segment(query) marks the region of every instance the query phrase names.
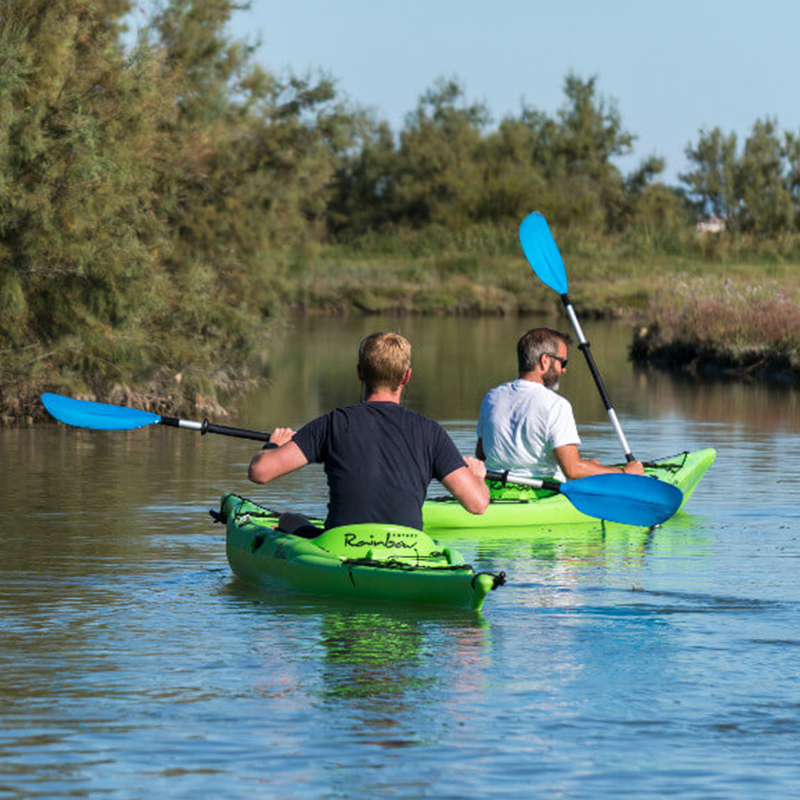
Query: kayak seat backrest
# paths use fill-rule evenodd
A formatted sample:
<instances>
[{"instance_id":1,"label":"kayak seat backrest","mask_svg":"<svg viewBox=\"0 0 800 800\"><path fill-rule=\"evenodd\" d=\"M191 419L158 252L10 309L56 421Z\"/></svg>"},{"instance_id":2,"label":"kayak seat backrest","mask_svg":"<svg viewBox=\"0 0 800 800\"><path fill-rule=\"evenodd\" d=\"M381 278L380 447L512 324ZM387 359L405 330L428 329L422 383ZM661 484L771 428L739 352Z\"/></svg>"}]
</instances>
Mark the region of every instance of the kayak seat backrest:
<instances>
[{"instance_id":1,"label":"kayak seat backrest","mask_svg":"<svg viewBox=\"0 0 800 800\"><path fill-rule=\"evenodd\" d=\"M347 558L370 558L376 560L402 559L407 558L412 559L441 553L441 549L427 534L416 529L406 527L367 523L342 526L328 530L314 539L313 543L331 553Z\"/></svg>"},{"instance_id":2,"label":"kayak seat backrest","mask_svg":"<svg viewBox=\"0 0 800 800\"><path fill-rule=\"evenodd\" d=\"M514 484L504 484L499 481L487 481L489 488L491 501L494 502L502 500L509 501L514 500L526 502L535 502L539 500L552 497L557 493L549 489L539 488Z\"/></svg>"}]
</instances>

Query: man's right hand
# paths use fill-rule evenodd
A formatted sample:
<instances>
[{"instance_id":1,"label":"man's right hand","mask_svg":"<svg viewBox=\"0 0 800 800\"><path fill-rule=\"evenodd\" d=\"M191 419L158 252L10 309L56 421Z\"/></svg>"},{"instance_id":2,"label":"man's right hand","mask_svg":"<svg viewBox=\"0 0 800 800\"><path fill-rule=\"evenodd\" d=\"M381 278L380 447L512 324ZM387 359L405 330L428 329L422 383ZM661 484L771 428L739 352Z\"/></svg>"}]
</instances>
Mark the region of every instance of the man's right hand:
<instances>
[{"instance_id":1,"label":"man's right hand","mask_svg":"<svg viewBox=\"0 0 800 800\"><path fill-rule=\"evenodd\" d=\"M485 480L486 474L486 466L484 461L475 457L465 456L464 459L470 472L479 480L481 481Z\"/></svg>"},{"instance_id":2,"label":"man's right hand","mask_svg":"<svg viewBox=\"0 0 800 800\"><path fill-rule=\"evenodd\" d=\"M296 432L292 429L287 427L285 428L277 428L272 431L269 438L269 442L277 447L279 447L288 442L291 441Z\"/></svg>"},{"instance_id":3,"label":"man's right hand","mask_svg":"<svg viewBox=\"0 0 800 800\"><path fill-rule=\"evenodd\" d=\"M636 460L629 462L623 467L622 466L622 471L627 474L631 474L644 475L644 468L642 462Z\"/></svg>"}]
</instances>

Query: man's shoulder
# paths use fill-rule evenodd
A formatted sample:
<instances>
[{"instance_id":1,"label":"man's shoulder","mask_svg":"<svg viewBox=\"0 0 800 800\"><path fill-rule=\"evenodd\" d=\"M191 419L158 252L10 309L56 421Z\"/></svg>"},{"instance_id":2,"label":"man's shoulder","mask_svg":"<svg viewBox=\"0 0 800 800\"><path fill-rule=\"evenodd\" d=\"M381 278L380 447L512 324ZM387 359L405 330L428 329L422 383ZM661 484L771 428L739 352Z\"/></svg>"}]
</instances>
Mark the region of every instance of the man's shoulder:
<instances>
[{"instance_id":1,"label":"man's shoulder","mask_svg":"<svg viewBox=\"0 0 800 800\"><path fill-rule=\"evenodd\" d=\"M373 415L377 413L378 417L390 418L396 421L402 419L404 424L437 429L443 428L437 421L421 413L409 409L399 403L391 402L367 402L342 408L338 410L349 415Z\"/></svg>"},{"instance_id":2,"label":"man's shoulder","mask_svg":"<svg viewBox=\"0 0 800 800\"><path fill-rule=\"evenodd\" d=\"M493 398L501 396L513 394L516 390L518 380L509 381L495 386L487 391L486 396L488 398Z\"/></svg>"},{"instance_id":3,"label":"man's shoulder","mask_svg":"<svg viewBox=\"0 0 800 800\"><path fill-rule=\"evenodd\" d=\"M535 414L540 412L553 413L558 410L571 414L572 406L569 400L557 392L537 382L521 379L517 379L492 388L486 395L481 409L485 412L502 412L506 413L511 409L528 409L527 413Z\"/></svg>"},{"instance_id":4,"label":"man's shoulder","mask_svg":"<svg viewBox=\"0 0 800 800\"><path fill-rule=\"evenodd\" d=\"M415 424L424 427L435 429L443 429L439 422L423 414L406 408L398 404L396 413Z\"/></svg>"},{"instance_id":5,"label":"man's shoulder","mask_svg":"<svg viewBox=\"0 0 800 800\"><path fill-rule=\"evenodd\" d=\"M525 398L529 397L544 398L548 399L553 398L564 399L554 391L548 388L541 383L535 381L518 378L496 386L489 390L486 396L491 398L508 397L514 397Z\"/></svg>"}]
</instances>

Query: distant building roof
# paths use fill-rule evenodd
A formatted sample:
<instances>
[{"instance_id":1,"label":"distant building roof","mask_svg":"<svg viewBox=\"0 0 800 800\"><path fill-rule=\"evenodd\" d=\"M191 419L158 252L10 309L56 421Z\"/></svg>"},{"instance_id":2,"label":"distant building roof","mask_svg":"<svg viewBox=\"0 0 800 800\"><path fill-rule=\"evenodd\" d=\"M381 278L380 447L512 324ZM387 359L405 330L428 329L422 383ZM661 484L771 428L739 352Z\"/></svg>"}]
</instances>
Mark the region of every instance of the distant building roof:
<instances>
[{"instance_id":1,"label":"distant building roof","mask_svg":"<svg viewBox=\"0 0 800 800\"><path fill-rule=\"evenodd\" d=\"M719 233L725 231L726 227L726 219L714 215L709 217L700 217L696 225L696 230L701 233Z\"/></svg>"}]
</instances>

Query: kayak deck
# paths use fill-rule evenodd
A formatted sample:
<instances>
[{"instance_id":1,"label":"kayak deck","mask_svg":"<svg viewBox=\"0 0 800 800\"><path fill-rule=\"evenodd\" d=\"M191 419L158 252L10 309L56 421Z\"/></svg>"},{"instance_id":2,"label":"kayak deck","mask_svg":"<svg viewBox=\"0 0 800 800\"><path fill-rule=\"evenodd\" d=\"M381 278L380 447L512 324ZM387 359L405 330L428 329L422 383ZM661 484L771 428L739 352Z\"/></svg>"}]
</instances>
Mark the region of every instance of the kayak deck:
<instances>
[{"instance_id":1,"label":"kayak deck","mask_svg":"<svg viewBox=\"0 0 800 800\"><path fill-rule=\"evenodd\" d=\"M583 524L597 520L578 511L564 495L543 489L489 482L491 498L489 506L483 515L473 515L464 510L456 500L449 496L427 500L423 506L423 522L426 532L440 529L529 527L540 525L567 524ZM685 452L645 464L646 475L678 487L684 493L682 508L716 458L716 451L709 448L691 452Z\"/></svg>"},{"instance_id":2,"label":"kayak deck","mask_svg":"<svg viewBox=\"0 0 800 800\"><path fill-rule=\"evenodd\" d=\"M233 494L222 496L220 512L213 516L226 524L226 553L234 574L251 585L295 592L385 601L443 605L479 611L489 591L504 583L504 573L495 574L475 571L456 550L440 547L422 531L401 526L366 524L343 526L325 531L311 539L277 530L278 514L254 502Z\"/></svg>"}]
</instances>

